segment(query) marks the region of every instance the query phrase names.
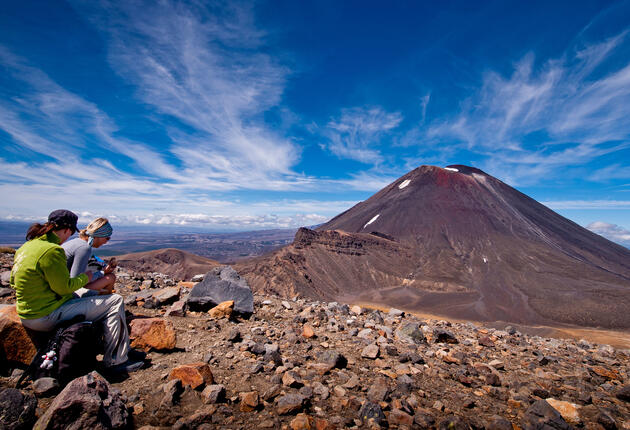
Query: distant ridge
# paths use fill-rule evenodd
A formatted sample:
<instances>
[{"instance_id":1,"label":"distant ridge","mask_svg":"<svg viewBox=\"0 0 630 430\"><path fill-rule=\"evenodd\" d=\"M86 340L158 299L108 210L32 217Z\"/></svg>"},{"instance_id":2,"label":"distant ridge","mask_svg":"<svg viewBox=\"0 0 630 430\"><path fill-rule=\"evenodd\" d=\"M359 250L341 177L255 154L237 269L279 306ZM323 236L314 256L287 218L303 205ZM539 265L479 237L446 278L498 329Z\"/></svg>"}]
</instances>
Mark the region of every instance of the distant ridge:
<instances>
[{"instance_id":1,"label":"distant ridge","mask_svg":"<svg viewBox=\"0 0 630 430\"><path fill-rule=\"evenodd\" d=\"M288 295L297 294L317 298L378 303L458 318L489 321L499 320L530 324L574 324L584 326L630 329L630 251L576 224L479 169L461 165L451 165L446 167L422 166L408 173L373 195L314 230L300 229L291 245L266 257L261 257L237 264L238 271L247 278L254 289Z\"/></svg>"},{"instance_id":2,"label":"distant ridge","mask_svg":"<svg viewBox=\"0 0 630 430\"><path fill-rule=\"evenodd\" d=\"M177 280L188 280L193 276L197 274L204 274L212 268L221 265L217 261L173 248L167 248L150 251L126 254L117 256L116 257L120 266L133 271L152 272L157 272L166 274Z\"/></svg>"}]
</instances>

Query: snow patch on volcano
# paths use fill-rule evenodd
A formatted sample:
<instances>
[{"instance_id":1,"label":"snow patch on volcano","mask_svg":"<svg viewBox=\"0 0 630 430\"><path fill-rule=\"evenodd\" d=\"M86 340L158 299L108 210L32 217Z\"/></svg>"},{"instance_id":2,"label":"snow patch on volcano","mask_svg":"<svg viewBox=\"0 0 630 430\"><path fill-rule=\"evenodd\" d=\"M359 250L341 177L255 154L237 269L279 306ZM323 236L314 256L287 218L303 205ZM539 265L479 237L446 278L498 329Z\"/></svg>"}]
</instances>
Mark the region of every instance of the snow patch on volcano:
<instances>
[{"instance_id":1,"label":"snow patch on volcano","mask_svg":"<svg viewBox=\"0 0 630 430\"><path fill-rule=\"evenodd\" d=\"M404 181L398 186L399 189L403 189L409 185L410 184L410 180L408 179Z\"/></svg>"},{"instance_id":2,"label":"snow patch on volcano","mask_svg":"<svg viewBox=\"0 0 630 430\"><path fill-rule=\"evenodd\" d=\"M459 172L459 170L455 168L447 167L446 166L445 170L456 172Z\"/></svg>"},{"instance_id":3,"label":"snow patch on volcano","mask_svg":"<svg viewBox=\"0 0 630 430\"><path fill-rule=\"evenodd\" d=\"M381 214L378 214L375 216L369 221L365 224L363 228L365 228L372 223L377 220L380 215Z\"/></svg>"},{"instance_id":4,"label":"snow patch on volcano","mask_svg":"<svg viewBox=\"0 0 630 430\"><path fill-rule=\"evenodd\" d=\"M472 174L473 178L482 183L485 183L486 181L486 177L483 175L475 173Z\"/></svg>"}]
</instances>

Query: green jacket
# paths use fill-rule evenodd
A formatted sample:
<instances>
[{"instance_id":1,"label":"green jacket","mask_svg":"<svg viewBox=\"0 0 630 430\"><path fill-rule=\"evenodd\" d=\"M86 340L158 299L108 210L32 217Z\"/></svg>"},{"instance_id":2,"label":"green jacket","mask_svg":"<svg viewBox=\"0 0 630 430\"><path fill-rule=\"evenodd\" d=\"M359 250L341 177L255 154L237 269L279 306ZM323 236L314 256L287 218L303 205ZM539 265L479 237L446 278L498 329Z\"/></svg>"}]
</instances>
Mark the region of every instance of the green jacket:
<instances>
[{"instance_id":1,"label":"green jacket","mask_svg":"<svg viewBox=\"0 0 630 430\"><path fill-rule=\"evenodd\" d=\"M48 315L72 297L72 293L88 283L88 278L85 273L71 279L66 264L66 257L58 236L51 232L47 234L28 241L16 251L10 281L11 286L16 290L17 312L21 319L34 319L43 317Z\"/></svg>"}]
</instances>

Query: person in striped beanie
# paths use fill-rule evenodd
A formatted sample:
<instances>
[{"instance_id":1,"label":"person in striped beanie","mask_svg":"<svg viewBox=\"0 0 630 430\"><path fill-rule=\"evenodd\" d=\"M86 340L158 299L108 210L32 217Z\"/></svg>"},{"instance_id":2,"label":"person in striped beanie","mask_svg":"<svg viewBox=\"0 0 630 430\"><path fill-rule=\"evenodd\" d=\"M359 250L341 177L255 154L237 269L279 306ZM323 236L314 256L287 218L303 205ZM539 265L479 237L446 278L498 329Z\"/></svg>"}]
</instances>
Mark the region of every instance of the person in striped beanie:
<instances>
[{"instance_id":1,"label":"person in striped beanie","mask_svg":"<svg viewBox=\"0 0 630 430\"><path fill-rule=\"evenodd\" d=\"M101 247L108 242L112 235L113 229L107 218L100 218L94 219L86 228L79 231L79 237L63 243L62 246L66 254L67 266L71 277L76 276L87 271L90 259L94 257L98 262L99 258L93 255L93 249ZM111 294L116 280L116 276L113 272L116 267L115 259L108 264L104 266L103 270L98 270L93 273L92 281L83 288L76 291L74 294L80 297L87 295L104 294Z\"/></svg>"}]
</instances>

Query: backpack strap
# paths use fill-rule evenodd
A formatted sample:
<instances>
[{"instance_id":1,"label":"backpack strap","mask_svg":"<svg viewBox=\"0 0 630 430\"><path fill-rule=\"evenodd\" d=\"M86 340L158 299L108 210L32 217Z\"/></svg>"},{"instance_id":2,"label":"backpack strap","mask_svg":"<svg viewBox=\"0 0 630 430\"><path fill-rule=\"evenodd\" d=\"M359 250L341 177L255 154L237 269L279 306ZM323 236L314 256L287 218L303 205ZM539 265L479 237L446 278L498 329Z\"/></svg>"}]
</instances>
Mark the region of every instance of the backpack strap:
<instances>
[{"instance_id":1,"label":"backpack strap","mask_svg":"<svg viewBox=\"0 0 630 430\"><path fill-rule=\"evenodd\" d=\"M19 389L24 380L28 378L31 378L34 373L36 368L39 367L40 362L41 358L40 358L46 351L44 350L48 349L48 343L38 349L35 355L28 366L24 371L20 377L15 385L15 389Z\"/></svg>"}]
</instances>

